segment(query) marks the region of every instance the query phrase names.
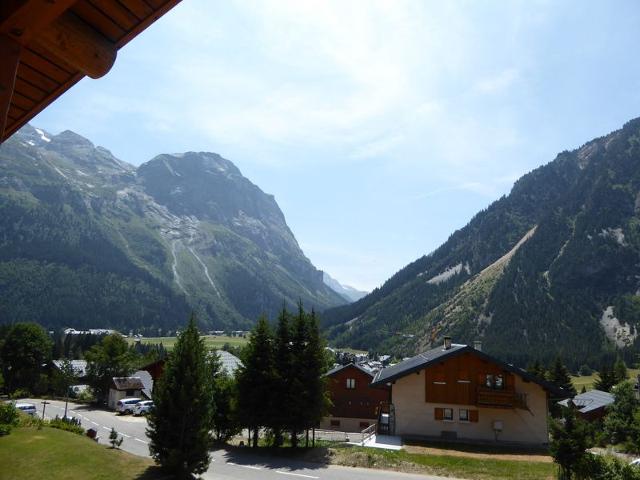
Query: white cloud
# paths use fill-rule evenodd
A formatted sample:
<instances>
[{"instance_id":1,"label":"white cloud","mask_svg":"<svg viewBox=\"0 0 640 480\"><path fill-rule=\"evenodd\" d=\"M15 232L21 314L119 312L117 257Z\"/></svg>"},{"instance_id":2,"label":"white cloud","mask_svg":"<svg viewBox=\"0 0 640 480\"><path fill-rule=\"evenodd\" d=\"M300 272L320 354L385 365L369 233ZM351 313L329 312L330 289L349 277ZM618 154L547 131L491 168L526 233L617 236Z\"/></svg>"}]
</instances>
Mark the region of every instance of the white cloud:
<instances>
[{"instance_id":1,"label":"white cloud","mask_svg":"<svg viewBox=\"0 0 640 480\"><path fill-rule=\"evenodd\" d=\"M509 89L517 82L520 77L520 73L518 69L514 68L507 68L494 75L483 78L475 84L475 88L478 92L486 94L494 94L502 92Z\"/></svg>"}]
</instances>

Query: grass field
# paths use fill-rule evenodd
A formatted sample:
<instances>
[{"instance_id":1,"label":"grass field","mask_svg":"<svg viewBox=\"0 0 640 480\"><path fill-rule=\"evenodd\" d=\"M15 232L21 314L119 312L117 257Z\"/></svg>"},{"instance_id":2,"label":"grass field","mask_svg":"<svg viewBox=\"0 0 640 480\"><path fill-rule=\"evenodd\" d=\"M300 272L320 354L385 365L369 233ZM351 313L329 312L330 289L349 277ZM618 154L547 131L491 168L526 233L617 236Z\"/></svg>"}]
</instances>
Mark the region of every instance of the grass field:
<instances>
[{"instance_id":1,"label":"grass field","mask_svg":"<svg viewBox=\"0 0 640 480\"><path fill-rule=\"evenodd\" d=\"M483 480L539 480L554 479L557 469L556 465L550 462L519 460L508 460L492 458L475 458L458 455L410 453L404 450L396 451L353 447L332 448L331 463L341 465L398 470L405 472L447 476Z\"/></svg>"},{"instance_id":2,"label":"grass field","mask_svg":"<svg viewBox=\"0 0 640 480\"><path fill-rule=\"evenodd\" d=\"M243 346L248 342L248 338L224 336L218 336L206 335L201 337L203 338L207 347L211 349L220 349L226 342L232 346ZM145 344L161 344L168 350L172 349L178 337L144 337L140 341ZM132 344L137 340L133 338L128 338L128 342Z\"/></svg>"},{"instance_id":3,"label":"grass field","mask_svg":"<svg viewBox=\"0 0 640 480\"><path fill-rule=\"evenodd\" d=\"M72 433L46 427L38 430L34 427L15 428L11 434L0 438L0 480L31 480L36 479L59 480L84 480L88 479L99 480L152 480L161 478L151 460L135 456L120 450L113 450L103 445L98 444L88 438Z\"/></svg>"},{"instance_id":4,"label":"grass field","mask_svg":"<svg viewBox=\"0 0 640 480\"><path fill-rule=\"evenodd\" d=\"M585 386L586 390L590 390L594 388L593 384L594 384L598 377L595 371L592 375L586 376L578 376L572 377L572 382L578 393L581 391L583 386ZM628 379L635 379L640 372L640 369L628 369Z\"/></svg>"}]
</instances>

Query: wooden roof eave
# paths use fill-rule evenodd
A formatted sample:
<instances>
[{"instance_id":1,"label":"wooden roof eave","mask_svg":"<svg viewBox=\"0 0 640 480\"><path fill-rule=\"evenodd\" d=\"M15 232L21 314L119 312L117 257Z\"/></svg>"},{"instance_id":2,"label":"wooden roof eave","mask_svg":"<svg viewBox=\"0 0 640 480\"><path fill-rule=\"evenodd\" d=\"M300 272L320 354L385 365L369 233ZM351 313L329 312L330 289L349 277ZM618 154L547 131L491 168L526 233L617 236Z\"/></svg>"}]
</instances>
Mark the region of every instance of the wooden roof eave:
<instances>
[{"instance_id":1,"label":"wooden roof eave","mask_svg":"<svg viewBox=\"0 0 640 480\"><path fill-rule=\"evenodd\" d=\"M116 59L117 51L181 1L178 0L61 0L5 0L0 7L0 144L86 75L97 79L107 73ZM108 27L122 21L122 12L126 12L129 20L126 30L118 26L117 39ZM24 87L38 94L36 99L24 92ZM40 79L36 84L24 80L22 76ZM49 76L51 71L57 72L56 79ZM91 17L97 11L99 16ZM99 11L94 3L100 6Z\"/></svg>"}]
</instances>

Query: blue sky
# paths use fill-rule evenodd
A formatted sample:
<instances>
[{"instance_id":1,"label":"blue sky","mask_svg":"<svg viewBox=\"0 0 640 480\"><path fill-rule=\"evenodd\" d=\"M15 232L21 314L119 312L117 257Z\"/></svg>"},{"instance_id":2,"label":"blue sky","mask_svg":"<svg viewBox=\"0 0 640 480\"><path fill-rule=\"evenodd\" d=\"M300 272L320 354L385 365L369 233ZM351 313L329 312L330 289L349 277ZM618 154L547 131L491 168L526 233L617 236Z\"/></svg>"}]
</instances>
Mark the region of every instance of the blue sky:
<instances>
[{"instance_id":1,"label":"blue sky","mask_svg":"<svg viewBox=\"0 0 640 480\"><path fill-rule=\"evenodd\" d=\"M70 128L136 166L162 152L214 151L233 161L247 177L276 198L303 250L314 264L347 285L372 290L405 265L436 248L481 209L510 190L516 178L554 158L556 154L607 133L640 114L640 65L636 54L640 39L640 3L636 1L374 1L235 1L185 0L121 51L112 71L100 80L84 79L31 122L54 133Z\"/></svg>"}]
</instances>

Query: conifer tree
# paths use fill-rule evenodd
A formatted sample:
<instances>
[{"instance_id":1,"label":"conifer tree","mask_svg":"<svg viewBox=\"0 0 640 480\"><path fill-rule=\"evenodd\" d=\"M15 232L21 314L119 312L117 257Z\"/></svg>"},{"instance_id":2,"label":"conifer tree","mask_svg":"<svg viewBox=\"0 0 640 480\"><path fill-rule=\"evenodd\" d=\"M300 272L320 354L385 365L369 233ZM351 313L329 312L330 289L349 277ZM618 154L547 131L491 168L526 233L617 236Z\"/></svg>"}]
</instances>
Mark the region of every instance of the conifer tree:
<instances>
[{"instance_id":1,"label":"conifer tree","mask_svg":"<svg viewBox=\"0 0 640 480\"><path fill-rule=\"evenodd\" d=\"M200 337L193 314L187 327L180 335L165 365L164 373L155 386L153 394L154 408L149 412L147 433L151 441L149 447L151 455L158 464L178 478L191 478L193 474L200 474L207 470L210 461L209 450L212 440L210 432L213 413L212 404L213 382L212 361L208 358L204 342Z\"/></svg>"},{"instance_id":2,"label":"conifer tree","mask_svg":"<svg viewBox=\"0 0 640 480\"><path fill-rule=\"evenodd\" d=\"M610 392L613 386L617 383L615 374L612 367L606 364L598 371L598 377L594 384L594 388L601 391Z\"/></svg>"},{"instance_id":3,"label":"conifer tree","mask_svg":"<svg viewBox=\"0 0 640 480\"><path fill-rule=\"evenodd\" d=\"M304 375L305 393L304 426L307 431L306 446L308 446L308 430L318 424L326 412L329 402L326 391L326 378L323 376L327 367L325 355L324 342L320 335L318 320L313 309L310 315L306 315L306 341L304 357L301 363L301 369Z\"/></svg>"},{"instance_id":4,"label":"conifer tree","mask_svg":"<svg viewBox=\"0 0 640 480\"><path fill-rule=\"evenodd\" d=\"M296 394L292 396L289 406L290 417L291 439L292 447L296 448L298 444L298 435L306 428L306 411L308 407L309 398L308 383L308 373L303 370L307 362L306 356L307 350L306 346L308 338L307 333L306 314L303 308L302 301L298 303L298 312L294 319L293 328L292 349L292 359L294 367L290 376L290 383L291 387Z\"/></svg>"},{"instance_id":5,"label":"conifer tree","mask_svg":"<svg viewBox=\"0 0 640 480\"><path fill-rule=\"evenodd\" d=\"M623 359L619 355L614 363L613 370L615 378L615 383L617 384L627 379L628 373L626 365Z\"/></svg>"},{"instance_id":6,"label":"conifer tree","mask_svg":"<svg viewBox=\"0 0 640 480\"><path fill-rule=\"evenodd\" d=\"M237 378L238 386L238 413L241 424L247 426L253 435L252 447L257 447L259 430L261 427L270 426L274 402L274 374L273 337L266 317L261 315L246 347L242 366L238 371Z\"/></svg>"},{"instance_id":7,"label":"conifer tree","mask_svg":"<svg viewBox=\"0 0 640 480\"><path fill-rule=\"evenodd\" d=\"M282 443L282 431L289 429L292 425L292 413L289 408L295 400L299 392L295 392L292 378L295 368L292 348L290 315L284 305L279 315L275 341L274 356L274 377L273 404L271 421L270 425L274 435L274 445L279 447Z\"/></svg>"},{"instance_id":8,"label":"conifer tree","mask_svg":"<svg viewBox=\"0 0 640 480\"><path fill-rule=\"evenodd\" d=\"M549 380L557 386L563 389L567 392L571 394L571 396L575 396L577 392L571 380L571 376L566 366L561 361L560 357L556 357L556 359L549 373Z\"/></svg>"}]
</instances>

